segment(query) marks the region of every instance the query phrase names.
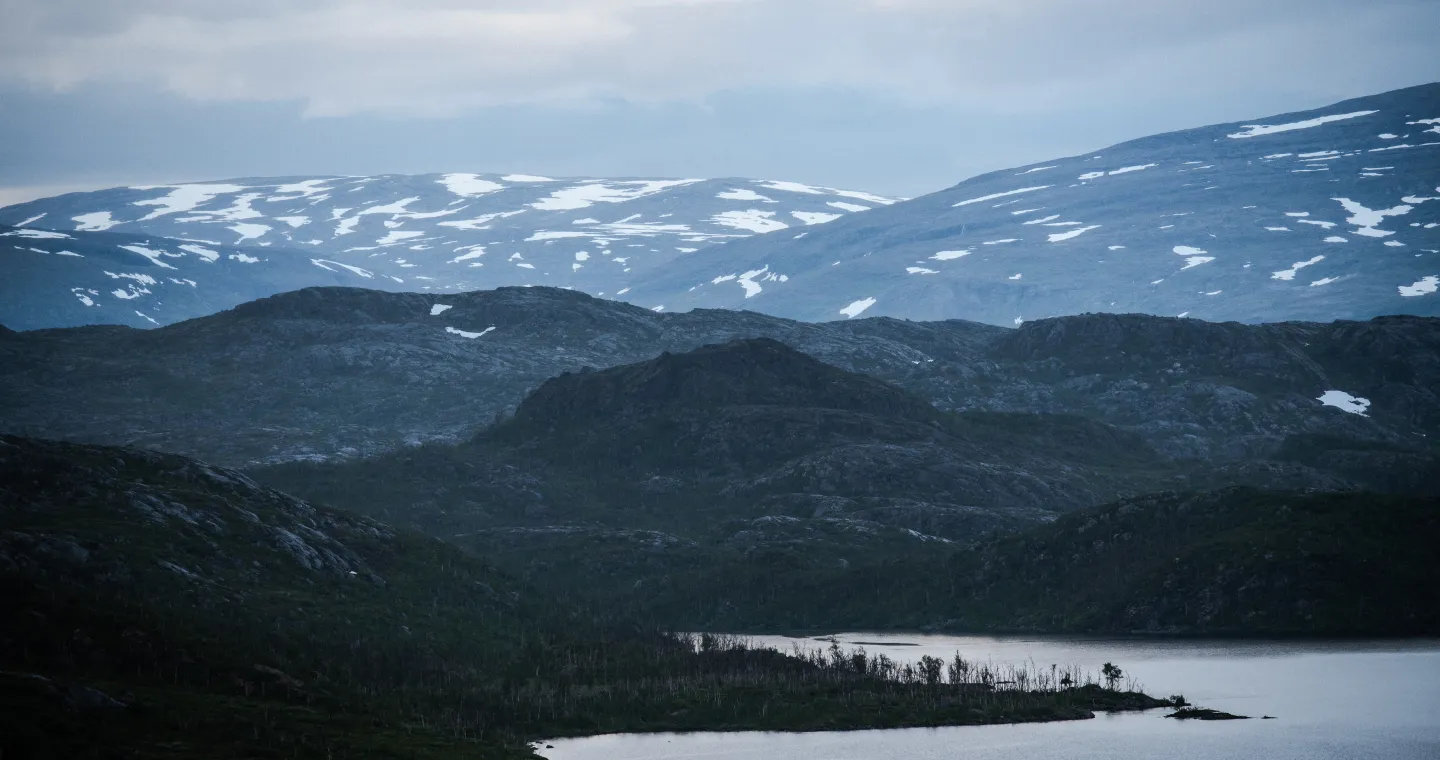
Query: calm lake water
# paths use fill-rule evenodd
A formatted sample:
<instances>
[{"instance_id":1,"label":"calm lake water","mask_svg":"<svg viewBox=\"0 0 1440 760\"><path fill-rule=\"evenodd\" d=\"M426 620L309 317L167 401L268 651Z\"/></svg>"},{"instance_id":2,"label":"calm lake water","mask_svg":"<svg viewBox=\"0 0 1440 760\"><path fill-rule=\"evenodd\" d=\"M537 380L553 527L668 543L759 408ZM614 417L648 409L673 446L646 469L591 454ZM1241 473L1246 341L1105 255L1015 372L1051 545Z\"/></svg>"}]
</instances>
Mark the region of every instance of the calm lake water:
<instances>
[{"instance_id":1,"label":"calm lake water","mask_svg":"<svg viewBox=\"0 0 1440 760\"><path fill-rule=\"evenodd\" d=\"M1206 722L1166 720L1162 711L1097 716L1094 720L1039 724L813 733L770 733L758 732L621 735L555 740L540 753L551 760L658 760L662 758L702 758L708 760L921 760L947 758L986 760L1083 760L1089 758L1145 759L1158 758L1305 760L1434 760L1440 757L1440 640L1332 642L975 637L860 633L835 636L844 648L863 643L867 652L912 661L928 654L947 659L959 650L967 659L1005 663L1033 663L1036 668L1072 664L1096 671L1108 660L1123 668L1148 693L1159 696L1181 693L1198 705L1250 716L1273 715L1276 720ZM829 646L828 640L764 636L751 639L786 651L796 642L811 648Z\"/></svg>"}]
</instances>

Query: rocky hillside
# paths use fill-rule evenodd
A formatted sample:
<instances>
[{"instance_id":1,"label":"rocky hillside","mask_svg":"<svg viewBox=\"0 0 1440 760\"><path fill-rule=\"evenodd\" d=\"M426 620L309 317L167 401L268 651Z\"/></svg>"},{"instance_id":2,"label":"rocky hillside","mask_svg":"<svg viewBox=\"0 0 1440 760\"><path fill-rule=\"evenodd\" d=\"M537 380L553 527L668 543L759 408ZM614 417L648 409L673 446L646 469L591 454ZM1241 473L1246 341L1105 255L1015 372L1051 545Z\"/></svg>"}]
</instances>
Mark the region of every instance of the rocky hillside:
<instances>
[{"instance_id":1,"label":"rocky hillside","mask_svg":"<svg viewBox=\"0 0 1440 760\"><path fill-rule=\"evenodd\" d=\"M990 625L1032 630L1099 630L1316 633L1423 633L1440 629L1436 601L1440 571L1433 559L1433 548L1440 539L1440 501L1358 493L1304 494L1232 489L1209 493L1151 495L1076 514L957 559L951 568L969 587L956 599L954 626L985 619Z\"/></svg>"},{"instance_id":2,"label":"rocky hillside","mask_svg":"<svg viewBox=\"0 0 1440 760\"><path fill-rule=\"evenodd\" d=\"M976 546L885 548L875 544L840 546L817 527L789 526L790 540L741 551L734 543L721 544L702 562L660 564L660 551L634 552L629 566L614 559L620 548L598 551L572 541L570 554L532 553L523 567L536 576L559 570L595 581L606 567L634 573L642 560L649 563L644 582L634 589L616 589L613 596L695 625L760 629L870 629L881 627L959 631L1261 635L1430 635L1440 629L1435 603L1439 577L1432 550L1440 535L1440 501L1362 493L1299 493L1238 488L1207 492L1151 494L1061 516L1058 520ZM509 552L518 559L526 550L522 546Z\"/></svg>"},{"instance_id":3,"label":"rocky hillside","mask_svg":"<svg viewBox=\"0 0 1440 760\"><path fill-rule=\"evenodd\" d=\"M969 178L949 189L835 222L800 238L779 235L736 242L676 261L625 296L637 304L679 310L701 307L741 308L810 321L882 315L925 320L957 318L1007 325L1040 318L1091 312L1132 312L1248 322L1355 319L1394 314L1440 316L1440 87L1437 83L1351 100L1310 111L1282 114L1147 137L1094 151Z\"/></svg>"},{"instance_id":4,"label":"rocky hillside","mask_svg":"<svg viewBox=\"0 0 1440 760\"><path fill-rule=\"evenodd\" d=\"M256 470L256 476L294 492L452 538L491 528L602 525L614 530L657 530L695 538L723 521L777 516L860 518L865 528L912 541L972 540L979 534L1053 518L1054 513L1157 487L1179 469L1167 464L1136 435L1075 416L942 412L904 390L872 378L825 365L771 339L749 339L604 370L566 374L545 383L522 402L514 416L459 447L435 445L351 463L286 465ZM915 524L927 526L935 535L917 533Z\"/></svg>"},{"instance_id":5,"label":"rocky hillside","mask_svg":"<svg viewBox=\"0 0 1440 760\"><path fill-rule=\"evenodd\" d=\"M383 289L448 293L507 285L548 285L621 298L670 262L714 244L766 233L793 237L848 214L888 205L897 199L790 182L741 179L600 179L456 174L253 178L168 186L115 188L42 199L0 209L0 273L0 323L24 329L90 324L122 324L144 328L210 314L248 300L309 286L339 284ZM776 278L757 273L748 287Z\"/></svg>"},{"instance_id":6,"label":"rocky hillside","mask_svg":"<svg viewBox=\"0 0 1440 760\"><path fill-rule=\"evenodd\" d=\"M1115 499L1170 489L1243 485L1347 491L1361 484L1407 494L1440 494L1434 449L1331 435L1292 433L1270 456L1164 458L1140 434L1081 416L1038 412L941 411L899 387L823 364L771 339L747 339L603 370L584 368L544 382L509 417L461 446L434 444L356 462L288 464L254 470L255 477L298 494L414 527L483 553L542 588L607 606L622 605L680 626L837 627L942 624L952 627L1026 627L1025 618L971 611L967 599L1013 576L1002 573L972 589L973 568L935 577L932 569L966 561L996 536L1030 534L1059 515ZM1080 326L1076 340L1091 342L1074 363L1127 361L1107 340L1136 349L1133 326ZM1014 341L1018 331L991 348L992 355L1020 354L1043 369L1055 350L1045 339ZM1196 630L1295 627L1296 619L1281 622L1189 620L1162 624ZM1134 620L1034 623L1035 628L1129 630ZM1203 521L1188 535L1200 563L1218 528ZM1244 491L1225 491L1213 500L1244 522ZM1138 590L1126 586L1083 610L1139 601ZM1274 378L1257 372L1241 381L1261 394ZM1002 608L1026 596L1009 592L995 596ZM1057 572L1051 584L1088 575ZM1327 620L1316 629L1342 630L1340 621ZM1126 579L1149 570L1138 565L1121 573ZM1340 591L1329 587L1314 593L1332 600ZM885 587L914 586L889 598ZM1255 349L1234 340L1239 357ZM1274 598L1249 609L1271 610ZM1218 351L1216 361L1239 361Z\"/></svg>"},{"instance_id":7,"label":"rocky hillside","mask_svg":"<svg viewBox=\"0 0 1440 760\"><path fill-rule=\"evenodd\" d=\"M159 448L233 465L312 459L348 459L430 441L459 443L514 409L528 393L562 372L627 364L742 338L770 337L835 367L879 377L944 410L1075 415L1135 433L1167 459L1225 462L1293 487L1350 484L1387 488L1388 479L1420 472L1439 434L1440 320L1402 317L1356 322L1250 325L1140 316L1088 315L1030 322L1011 330L958 321L919 323L880 318L808 325L741 311L707 310L671 315L552 288L510 288L442 297L334 288L304 290L248 303L231 311L153 330L106 327L0 333L0 427L9 432Z\"/></svg>"},{"instance_id":8,"label":"rocky hillside","mask_svg":"<svg viewBox=\"0 0 1440 760\"><path fill-rule=\"evenodd\" d=\"M1086 718L1093 709L1155 706L1161 703L1137 694L1027 692L990 696L954 683L942 692L899 667L870 673L707 640L701 646L651 628L639 619L540 594L454 546L260 487L244 475L178 456L3 436L0 440L0 589L8 613L0 617L0 707L7 718L0 745L5 757L103 757L482 758L534 757L526 741L545 736L619 732L734 729L812 730Z\"/></svg>"},{"instance_id":9,"label":"rocky hillside","mask_svg":"<svg viewBox=\"0 0 1440 760\"><path fill-rule=\"evenodd\" d=\"M9 714L27 717L8 726L0 746L17 756L89 756L101 746L145 756L213 756L243 745L256 752L313 755L330 745L338 756L399 756L405 719L441 718L420 708L447 672L463 679L460 658L499 667L525 630L539 632L539 618L513 579L448 545L362 517L316 506L263 487L241 474L173 455L51 442L0 436L0 580L10 612L0 624L0 693ZM429 758L451 743L446 734L423 731L414 749ZM461 742L483 757L520 756L494 743ZM313 717L316 711L353 714L330 722Z\"/></svg>"}]
</instances>

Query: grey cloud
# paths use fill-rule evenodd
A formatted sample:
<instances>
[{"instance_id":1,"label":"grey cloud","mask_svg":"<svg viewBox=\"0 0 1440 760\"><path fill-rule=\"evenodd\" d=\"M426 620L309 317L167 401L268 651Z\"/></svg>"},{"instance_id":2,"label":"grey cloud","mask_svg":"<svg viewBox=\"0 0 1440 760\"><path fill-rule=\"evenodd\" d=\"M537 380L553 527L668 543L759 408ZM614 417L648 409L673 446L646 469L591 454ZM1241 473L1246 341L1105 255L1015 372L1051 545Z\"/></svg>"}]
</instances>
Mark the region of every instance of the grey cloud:
<instances>
[{"instance_id":1,"label":"grey cloud","mask_svg":"<svg viewBox=\"0 0 1440 760\"><path fill-rule=\"evenodd\" d=\"M7 31L0 31L0 76L57 89L106 80L153 83L198 100L302 101L312 116L364 112L447 115L473 107L532 102L569 103L621 97L636 102L700 102L718 92L754 87L847 88L885 95L911 104L958 104L1001 109L1032 108L1037 98L1074 103L1103 93L1180 81L1213 91L1242 85L1234 77L1261 77L1272 86L1324 90L1324 79L1352 80L1383 57L1433 51L1433 43L1412 31L1440 24L1440 8L1429 0L1269 0L1142 1L1128 0L543 0L466 3L455 0L355 0L351 2L183 2L179 0L6 0Z\"/></svg>"}]
</instances>

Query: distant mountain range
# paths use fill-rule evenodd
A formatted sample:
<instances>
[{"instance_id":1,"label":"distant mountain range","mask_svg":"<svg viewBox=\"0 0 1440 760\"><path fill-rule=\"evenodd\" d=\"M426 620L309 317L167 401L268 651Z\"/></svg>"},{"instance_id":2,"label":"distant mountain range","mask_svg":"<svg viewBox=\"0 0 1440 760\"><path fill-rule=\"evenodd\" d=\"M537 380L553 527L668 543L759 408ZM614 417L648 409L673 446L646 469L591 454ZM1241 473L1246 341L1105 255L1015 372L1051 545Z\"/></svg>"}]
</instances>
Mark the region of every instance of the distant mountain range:
<instances>
[{"instance_id":1,"label":"distant mountain range","mask_svg":"<svg viewBox=\"0 0 1440 760\"><path fill-rule=\"evenodd\" d=\"M667 312L702 307L742 308L811 322L881 315L917 319L958 318L1001 325L1084 312L1131 312L1249 322L1358 319L1387 314L1440 315L1440 87L1438 83L1338 103L1329 107L1147 137L1085 154L986 174L912 201L782 181L739 179L556 179L523 175L464 174L259 178L77 193L1 208L0 323L18 329L103 323L150 327L210 313L252 299L309 286L339 284L407 291L455 292L509 285L558 285Z\"/></svg>"},{"instance_id":2,"label":"distant mountain range","mask_svg":"<svg viewBox=\"0 0 1440 760\"><path fill-rule=\"evenodd\" d=\"M1438 83L1338 103L1329 107L1147 137L1089 153L986 174L945 190L817 229L802 239L775 237L736 242L674 263L626 296L638 304L676 310L700 307L739 307L810 321L881 315L919 319L961 318L997 324L1086 312L1132 312L1250 322L1357 319L1389 313L1440 315L1440 89Z\"/></svg>"},{"instance_id":3,"label":"distant mountain range","mask_svg":"<svg viewBox=\"0 0 1440 760\"><path fill-rule=\"evenodd\" d=\"M0 279L0 324L19 329L88 324L124 324L145 328L212 313L255 298L316 285L344 284L393 290L455 292L507 285L551 285L620 299L658 268L710 245L763 233L793 236L847 214L892 204L896 198L789 182L742 179L557 179L525 175L454 174L253 178L164 186L119 188L47 198L0 209L0 240L4 277Z\"/></svg>"}]
</instances>

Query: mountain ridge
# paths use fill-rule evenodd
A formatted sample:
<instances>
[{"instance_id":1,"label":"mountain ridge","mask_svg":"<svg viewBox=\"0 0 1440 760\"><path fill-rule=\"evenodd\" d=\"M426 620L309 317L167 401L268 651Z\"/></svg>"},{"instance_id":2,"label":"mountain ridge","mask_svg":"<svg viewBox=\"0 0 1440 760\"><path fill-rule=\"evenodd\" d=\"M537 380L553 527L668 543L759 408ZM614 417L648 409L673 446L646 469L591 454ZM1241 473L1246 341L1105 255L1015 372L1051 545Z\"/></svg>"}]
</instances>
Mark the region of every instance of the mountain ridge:
<instances>
[{"instance_id":1,"label":"mountain ridge","mask_svg":"<svg viewBox=\"0 0 1440 760\"><path fill-rule=\"evenodd\" d=\"M9 431L42 436L153 446L233 465L299 459L353 458L434 440L458 442L514 410L527 393L551 377L587 366L603 368L743 338L771 337L838 368L869 374L907 390L942 410L1077 414L1138 433L1169 459L1268 460L1288 435L1322 433L1357 442L1382 441L1425 451L1440 434L1437 389L1425 380L1437 369L1437 320L1417 317L1336 323L1222 324L1144 316L1076 316L1009 329L961 321L926 323L877 318L810 324L726 309L664 314L559 289L512 288L443 297L338 288L302 291L151 331L107 326L10 333L0 343L0 422ZM1145 351L1095 344L1072 355L1006 354L1059 328L1076 337L1094 328L1126 324Z\"/></svg>"},{"instance_id":2,"label":"mountain ridge","mask_svg":"<svg viewBox=\"0 0 1440 760\"><path fill-rule=\"evenodd\" d=\"M628 296L643 305L663 304L670 310L704 307L747 308L808 321L876 314L926 320L956 317L997 324L1099 311L1135 312L1254 323L1297 320L1362 319L1389 313L1440 315L1440 268L1440 132L1440 82L1350 100L1317 109L1149 136L1088 153L979 175L951 187L817 230L803 238L727 243L724 258L701 255L678 261ZM760 290L735 288L734 275L747 270L777 276Z\"/></svg>"},{"instance_id":3,"label":"mountain ridge","mask_svg":"<svg viewBox=\"0 0 1440 760\"><path fill-rule=\"evenodd\" d=\"M446 293L510 285L549 285L620 297L657 267L714 244L755 234L791 234L897 200L868 193L781 181L744 179L553 178L524 175L450 174L256 178L107 189L36 200L0 209L0 249L24 281L0 285L0 321L39 327L107 321L149 327L208 314L255 298L314 285L346 285ZM111 294L114 279L127 286L123 295Z\"/></svg>"}]
</instances>

